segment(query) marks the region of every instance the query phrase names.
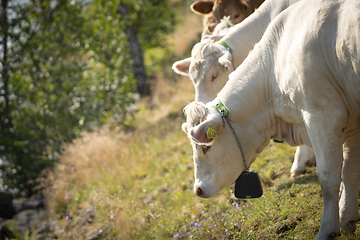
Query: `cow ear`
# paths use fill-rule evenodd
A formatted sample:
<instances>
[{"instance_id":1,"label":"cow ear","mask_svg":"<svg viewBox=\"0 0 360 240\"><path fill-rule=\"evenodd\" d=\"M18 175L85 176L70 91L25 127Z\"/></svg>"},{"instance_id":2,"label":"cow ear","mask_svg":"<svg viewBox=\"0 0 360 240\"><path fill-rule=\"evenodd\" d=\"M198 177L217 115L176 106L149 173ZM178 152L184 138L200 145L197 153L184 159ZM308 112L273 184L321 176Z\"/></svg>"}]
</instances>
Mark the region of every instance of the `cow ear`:
<instances>
[{"instance_id":1,"label":"cow ear","mask_svg":"<svg viewBox=\"0 0 360 240\"><path fill-rule=\"evenodd\" d=\"M232 58L231 52L227 51L218 59L218 62L226 68L226 69L231 70L232 70L233 66L231 62ZM235 70L234 68L233 70Z\"/></svg>"},{"instance_id":2,"label":"cow ear","mask_svg":"<svg viewBox=\"0 0 360 240\"><path fill-rule=\"evenodd\" d=\"M193 12L201 15L205 15L211 13L212 11L213 5L214 5L213 1L200 0L195 2L190 6L190 7Z\"/></svg>"},{"instance_id":3,"label":"cow ear","mask_svg":"<svg viewBox=\"0 0 360 240\"><path fill-rule=\"evenodd\" d=\"M201 123L195 127L191 128L189 132L188 133L188 137L193 139L195 141L202 144L210 144L212 141L222 129L223 127L222 123L221 118L217 118L212 120L207 120Z\"/></svg>"},{"instance_id":4,"label":"cow ear","mask_svg":"<svg viewBox=\"0 0 360 240\"><path fill-rule=\"evenodd\" d=\"M189 69L191 61L191 57L185 59L177 61L173 64L172 68L177 74L189 77Z\"/></svg>"}]
</instances>

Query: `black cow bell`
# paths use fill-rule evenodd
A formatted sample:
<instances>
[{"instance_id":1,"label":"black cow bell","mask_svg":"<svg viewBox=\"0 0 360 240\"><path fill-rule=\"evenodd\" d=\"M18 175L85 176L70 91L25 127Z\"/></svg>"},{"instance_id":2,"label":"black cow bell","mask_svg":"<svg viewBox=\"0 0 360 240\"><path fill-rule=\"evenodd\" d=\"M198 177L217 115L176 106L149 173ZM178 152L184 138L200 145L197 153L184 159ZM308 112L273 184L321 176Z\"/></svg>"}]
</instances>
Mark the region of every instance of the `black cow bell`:
<instances>
[{"instance_id":1,"label":"black cow bell","mask_svg":"<svg viewBox=\"0 0 360 240\"><path fill-rule=\"evenodd\" d=\"M258 198L262 196L263 194L263 190L262 186L261 181L257 172L251 171L243 171L238 178L235 183L235 197L241 199L247 199Z\"/></svg>"}]
</instances>

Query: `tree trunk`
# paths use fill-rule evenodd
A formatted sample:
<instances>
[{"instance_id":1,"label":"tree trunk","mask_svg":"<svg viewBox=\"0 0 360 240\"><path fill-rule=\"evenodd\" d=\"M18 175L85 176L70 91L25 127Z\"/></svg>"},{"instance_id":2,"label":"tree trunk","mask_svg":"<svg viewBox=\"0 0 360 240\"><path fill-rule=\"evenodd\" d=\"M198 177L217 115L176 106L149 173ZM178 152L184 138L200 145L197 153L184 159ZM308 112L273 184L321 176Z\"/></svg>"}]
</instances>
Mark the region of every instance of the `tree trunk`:
<instances>
[{"instance_id":1,"label":"tree trunk","mask_svg":"<svg viewBox=\"0 0 360 240\"><path fill-rule=\"evenodd\" d=\"M2 0L1 3L1 35L1 42L3 50L3 53L1 61L2 68L1 75L2 75L1 79L3 86L1 93L2 98L3 96L2 108L3 114L1 115L8 115L9 105L8 106L9 96L8 92L9 76L8 54L7 44L8 42L8 27L7 9L8 1L6 0Z\"/></svg>"},{"instance_id":2,"label":"tree trunk","mask_svg":"<svg viewBox=\"0 0 360 240\"><path fill-rule=\"evenodd\" d=\"M141 46L140 47L137 37L136 29L129 24L130 21L127 8L127 4L120 1L119 14L124 17L124 18L126 22L125 31L126 36L127 34L128 42L130 47L130 51L132 55L133 59L133 69L135 77L138 81L137 86L137 90L140 95L143 96L147 93L147 83L146 78L147 78L144 64Z\"/></svg>"},{"instance_id":3,"label":"tree trunk","mask_svg":"<svg viewBox=\"0 0 360 240\"><path fill-rule=\"evenodd\" d=\"M9 21L7 13L8 4L8 0L2 0L0 8L1 8L0 18L1 30L1 43L3 52L2 57L0 60L2 66L1 73L1 77L0 82L2 83L2 87L0 89L0 95L2 99L2 103L0 103L0 130L2 139L6 139L7 140L12 139L10 130L14 126L12 125L11 112L9 101L9 95L10 69L8 56L9 52L8 46L9 40Z\"/></svg>"}]
</instances>

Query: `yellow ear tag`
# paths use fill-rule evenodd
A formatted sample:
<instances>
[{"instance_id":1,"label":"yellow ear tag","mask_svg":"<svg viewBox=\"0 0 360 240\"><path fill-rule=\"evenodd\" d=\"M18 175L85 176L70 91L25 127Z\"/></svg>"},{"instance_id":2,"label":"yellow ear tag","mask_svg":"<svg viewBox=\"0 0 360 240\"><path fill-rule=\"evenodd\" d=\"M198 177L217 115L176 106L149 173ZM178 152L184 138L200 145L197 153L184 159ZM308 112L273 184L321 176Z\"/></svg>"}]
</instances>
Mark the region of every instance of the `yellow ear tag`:
<instances>
[{"instance_id":1,"label":"yellow ear tag","mask_svg":"<svg viewBox=\"0 0 360 240\"><path fill-rule=\"evenodd\" d=\"M208 126L208 130L207 128L206 134L208 139L212 139L216 137L217 137L216 131L209 125Z\"/></svg>"}]
</instances>

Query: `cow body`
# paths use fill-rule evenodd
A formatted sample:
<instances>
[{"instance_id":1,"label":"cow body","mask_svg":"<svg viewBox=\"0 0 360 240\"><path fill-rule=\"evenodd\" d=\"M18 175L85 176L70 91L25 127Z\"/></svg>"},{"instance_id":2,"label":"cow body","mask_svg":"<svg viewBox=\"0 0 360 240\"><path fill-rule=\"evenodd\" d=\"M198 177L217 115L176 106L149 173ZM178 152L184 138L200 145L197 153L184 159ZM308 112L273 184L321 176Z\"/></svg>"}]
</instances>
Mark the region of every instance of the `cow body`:
<instances>
[{"instance_id":1,"label":"cow body","mask_svg":"<svg viewBox=\"0 0 360 240\"><path fill-rule=\"evenodd\" d=\"M282 12L269 26L263 37L246 59L231 75L225 87L219 92L218 97L229 111L228 117L242 145L247 167L255 160L257 155L268 145L271 139L284 139L290 146L306 145L313 148L316 158L319 178L323 193L323 214L317 239L333 239L340 233L340 227L345 231L352 231L359 217L358 202L357 203L360 175L360 57L356 49L360 46L360 3L355 0L326 0L320 1L302 0ZM183 128L192 140L195 170L195 192L201 193L201 197L210 197L217 194L222 189L231 185L245 168L244 163L239 160L239 149L229 128L223 126L222 119L210 102L206 105L195 102L186 107L187 123L183 123ZM205 133L209 125L218 133L215 139L207 139ZM339 201L339 188L341 183L342 189Z\"/></svg>"}]
</instances>

